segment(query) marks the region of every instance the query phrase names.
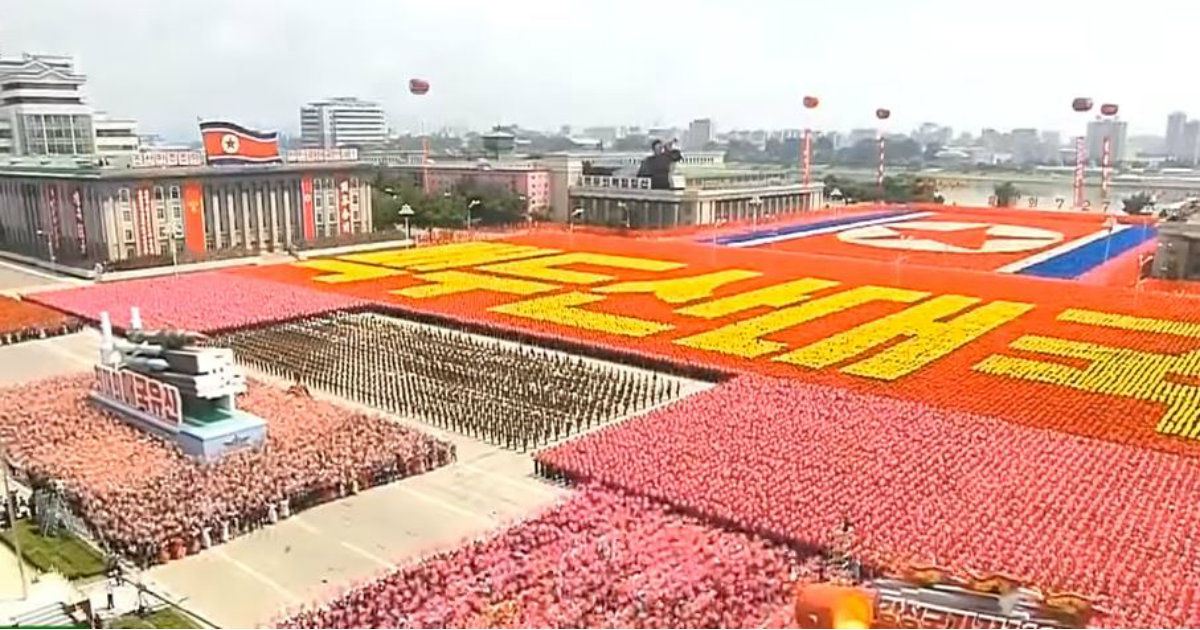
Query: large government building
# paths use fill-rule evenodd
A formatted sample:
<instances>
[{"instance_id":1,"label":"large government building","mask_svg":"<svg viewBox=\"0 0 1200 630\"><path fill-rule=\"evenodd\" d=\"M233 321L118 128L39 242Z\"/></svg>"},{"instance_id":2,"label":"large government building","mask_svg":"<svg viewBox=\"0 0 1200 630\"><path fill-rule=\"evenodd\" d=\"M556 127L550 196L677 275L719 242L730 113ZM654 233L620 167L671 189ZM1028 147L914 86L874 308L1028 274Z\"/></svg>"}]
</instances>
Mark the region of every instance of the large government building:
<instances>
[{"instance_id":1,"label":"large government building","mask_svg":"<svg viewBox=\"0 0 1200 630\"><path fill-rule=\"evenodd\" d=\"M173 253L188 260L271 251L352 240L353 235L372 231L370 179L374 166L359 162L353 150L314 150L288 151L288 162L276 165L206 167L203 152L144 152L101 166L69 160L0 159L0 250L77 267L139 259L168 261Z\"/></svg>"}]
</instances>

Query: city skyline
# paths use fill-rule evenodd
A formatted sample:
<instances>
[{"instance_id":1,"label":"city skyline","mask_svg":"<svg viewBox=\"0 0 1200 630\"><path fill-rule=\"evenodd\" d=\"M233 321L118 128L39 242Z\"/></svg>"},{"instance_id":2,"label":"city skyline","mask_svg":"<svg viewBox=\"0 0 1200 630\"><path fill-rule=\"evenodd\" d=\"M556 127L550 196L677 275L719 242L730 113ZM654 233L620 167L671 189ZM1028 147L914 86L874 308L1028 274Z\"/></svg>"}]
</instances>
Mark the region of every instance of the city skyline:
<instances>
[{"instance_id":1,"label":"city skyline","mask_svg":"<svg viewBox=\"0 0 1200 630\"><path fill-rule=\"evenodd\" d=\"M712 118L719 129L819 128L845 130L874 125L874 107L890 107L889 132L909 131L927 120L966 130L1032 127L1082 135L1087 119L1070 111L1070 98L1082 95L1119 103L1131 134L1160 134L1169 111L1200 112L1200 90L1176 79L1164 60L1184 58L1187 16L1200 10L1175 3L1141 3L1137 11L1104 11L1094 3L1006 3L1004 12L981 13L943 0L908 3L901 7L865 2L812 6L765 1L737 8L716 3L642 5L618 1L604 5L452 2L435 5L352 2L338 6L343 20L330 19L327 4L212 2L201 15L185 6L139 0L80 5L61 0L33 4L0 0L0 50L11 55L21 51L72 54L88 76L91 102L139 119L144 130L175 136L192 133L195 117L226 117L295 132L298 128L297 106L315 99L346 94L380 102L396 130L457 126L484 129L501 122L548 130L563 125L684 125L695 118ZM1122 32L1123 55L1078 54L1084 45L1071 32ZM427 97L410 96L406 81L416 76L433 84ZM822 106L806 113L799 104L803 94L819 95ZM979 32L1005 45L978 45ZM1012 36L1033 29L1032 41ZM800 24L833 25L803 30ZM1039 16L1032 28L1026 16Z\"/></svg>"}]
</instances>

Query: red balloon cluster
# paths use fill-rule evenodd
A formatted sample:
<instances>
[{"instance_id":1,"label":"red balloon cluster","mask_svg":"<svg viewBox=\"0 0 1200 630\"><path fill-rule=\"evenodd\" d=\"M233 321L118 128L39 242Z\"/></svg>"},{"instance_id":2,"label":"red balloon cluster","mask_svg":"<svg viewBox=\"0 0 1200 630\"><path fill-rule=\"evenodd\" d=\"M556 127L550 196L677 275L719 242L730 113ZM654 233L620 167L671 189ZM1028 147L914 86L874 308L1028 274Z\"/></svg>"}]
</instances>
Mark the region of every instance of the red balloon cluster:
<instances>
[{"instance_id":1,"label":"red balloon cluster","mask_svg":"<svg viewBox=\"0 0 1200 630\"><path fill-rule=\"evenodd\" d=\"M41 338L74 332L82 327L82 322L75 318L29 301L0 296L0 346L25 340Z\"/></svg>"},{"instance_id":2,"label":"red balloon cluster","mask_svg":"<svg viewBox=\"0 0 1200 630\"><path fill-rule=\"evenodd\" d=\"M819 104L819 98L815 96L803 96L803 104L805 108L811 109L816 108Z\"/></svg>"},{"instance_id":3,"label":"red balloon cluster","mask_svg":"<svg viewBox=\"0 0 1200 630\"><path fill-rule=\"evenodd\" d=\"M1093 100L1085 97L1077 97L1072 102L1072 109L1077 112L1086 112L1091 110L1093 106Z\"/></svg>"},{"instance_id":4,"label":"red balloon cluster","mask_svg":"<svg viewBox=\"0 0 1200 630\"><path fill-rule=\"evenodd\" d=\"M762 627L791 604L790 584L813 575L815 562L803 560L786 546L769 543L760 538L707 525L650 500L587 485L566 502L510 529L399 571L281 621L279 628L539 627L674 628L701 627Z\"/></svg>"},{"instance_id":5,"label":"red balloon cluster","mask_svg":"<svg viewBox=\"0 0 1200 630\"><path fill-rule=\"evenodd\" d=\"M891 113L889 109L884 108L880 108L875 111L876 117L881 120L885 120L890 118Z\"/></svg>"},{"instance_id":6,"label":"red balloon cluster","mask_svg":"<svg viewBox=\"0 0 1200 630\"><path fill-rule=\"evenodd\" d=\"M430 89L430 85L429 82L418 78L414 78L409 80L409 89L412 94L417 95L424 95L428 93Z\"/></svg>"},{"instance_id":7,"label":"red balloon cluster","mask_svg":"<svg viewBox=\"0 0 1200 630\"><path fill-rule=\"evenodd\" d=\"M1000 572L1052 590L1102 597L1111 616L1104 623L1175 627L1200 625L1200 598L1190 597L1190 576L1200 564L1200 547L1187 542L1200 515L1200 460L1008 423L998 419L944 410L916 403L821 386L745 376L729 384L536 455L539 462L583 481L599 481L664 500L681 508L729 521L763 535L818 545L843 517L857 528L857 552L869 563L894 567L908 560L936 563L958 572Z\"/></svg>"},{"instance_id":8,"label":"red balloon cluster","mask_svg":"<svg viewBox=\"0 0 1200 630\"><path fill-rule=\"evenodd\" d=\"M1117 104L1107 103L1101 105L1100 111L1102 115L1107 116L1114 116L1119 112L1119 107Z\"/></svg>"},{"instance_id":9,"label":"red balloon cluster","mask_svg":"<svg viewBox=\"0 0 1200 630\"><path fill-rule=\"evenodd\" d=\"M0 436L14 463L37 485L61 480L68 503L91 529L97 540L139 563L150 564L186 554L269 521L359 488L423 472L454 460L453 447L378 416L356 413L311 398L287 395L280 390L254 383L237 405L269 420L267 446L228 455L216 464L203 464L182 454L178 449L98 409L87 397L92 379L89 375L48 380L19 388L0 390Z\"/></svg>"},{"instance_id":10,"label":"red balloon cluster","mask_svg":"<svg viewBox=\"0 0 1200 630\"><path fill-rule=\"evenodd\" d=\"M128 327L131 306L139 307L144 324L147 328L174 327L201 332L208 332L259 324L354 307L363 303L355 298L253 278L230 272L208 272L122 282L102 283L85 287L33 294L26 298L95 322L103 311L108 311L115 327Z\"/></svg>"}]
</instances>

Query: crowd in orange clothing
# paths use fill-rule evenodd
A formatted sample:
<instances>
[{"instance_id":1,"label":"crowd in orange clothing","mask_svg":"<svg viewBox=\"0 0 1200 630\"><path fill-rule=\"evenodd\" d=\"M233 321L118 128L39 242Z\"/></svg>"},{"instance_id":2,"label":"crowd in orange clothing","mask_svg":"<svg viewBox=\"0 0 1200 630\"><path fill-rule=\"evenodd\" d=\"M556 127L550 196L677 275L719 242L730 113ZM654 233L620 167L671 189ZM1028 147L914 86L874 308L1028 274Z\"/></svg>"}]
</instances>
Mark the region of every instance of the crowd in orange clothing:
<instances>
[{"instance_id":1,"label":"crowd in orange clothing","mask_svg":"<svg viewBox=\"0 0 1200 630\"><path fill-rule=\"evenodd\" d=\"M455 455L453 446L376 415L353 412L329 403L255 383L238 401L239 406L268 420L268 439L262 448L233 453L214 463L204 463L187 456L173 446L98 409L87 397L92 379L91 375L58 378L0 392L0 439L8 449L10 461L38 488L60 481L66 503L84 522L102 545L142 564L161 562L218 543L245 531L286 517L297 510L390 480L421 473L451 462Z\"/></svg>"},{"instance_id":2,"label":"crowd in orange clothing","mask_svg":"<svg viewBox=\"0 0 1200 630\"><path fill-rule=\"evenodd\" d=\"M791 587L798 579L815 577L820 562L758 537L713 526L672 510L663 503L594 486L586 486L564 503L512 528L401 570L282 620L283 628L542 627L670 628L675 627L762 627L776 624L791 602Z\"/></svg>"}]
</instances>

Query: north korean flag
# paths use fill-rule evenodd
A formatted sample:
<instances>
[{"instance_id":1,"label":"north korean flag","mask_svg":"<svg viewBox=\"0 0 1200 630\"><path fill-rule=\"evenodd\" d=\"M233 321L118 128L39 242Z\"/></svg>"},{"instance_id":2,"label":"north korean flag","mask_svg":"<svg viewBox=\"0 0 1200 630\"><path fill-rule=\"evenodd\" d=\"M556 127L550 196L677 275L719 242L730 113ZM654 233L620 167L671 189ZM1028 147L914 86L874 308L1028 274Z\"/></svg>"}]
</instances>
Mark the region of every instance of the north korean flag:
<instances>
[{"instance_id":1,"label":"north korean flag","mask_svg":"<svg viewBox=\"0 0 1200 630\"><path fill-rule=\"evenodd\" d=\"M262 164L279 163L283 161L279 151L277 132L262 132L251 130L233 123L221 121L207 121L199 123L208 164L213 165L240 164Z\"/></svg>"}]
</instances>

